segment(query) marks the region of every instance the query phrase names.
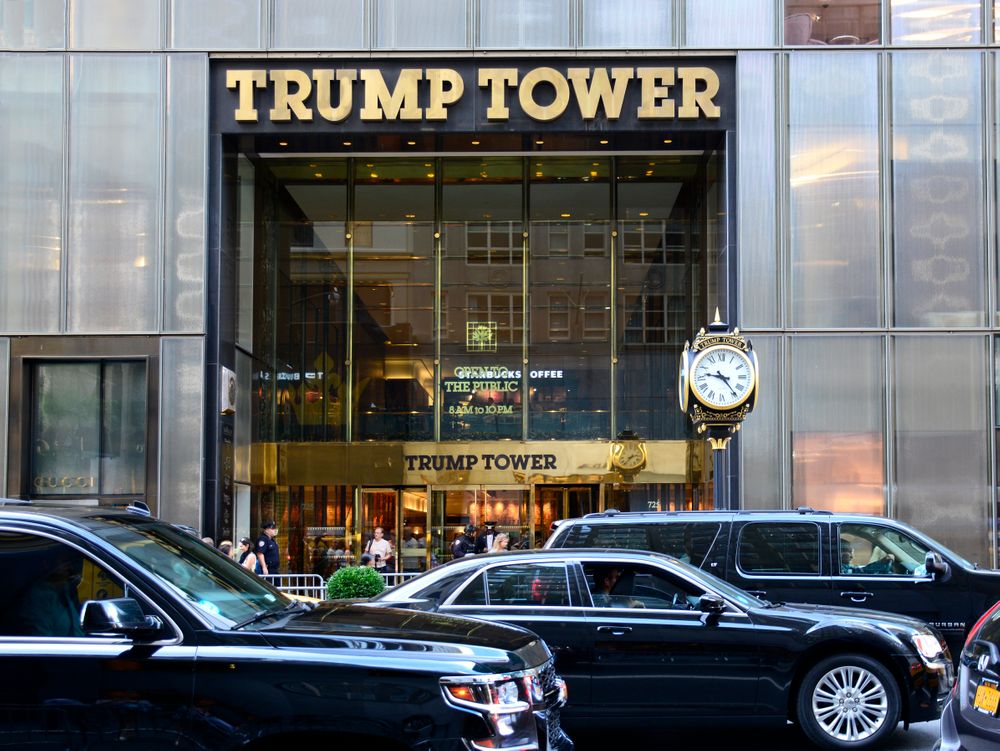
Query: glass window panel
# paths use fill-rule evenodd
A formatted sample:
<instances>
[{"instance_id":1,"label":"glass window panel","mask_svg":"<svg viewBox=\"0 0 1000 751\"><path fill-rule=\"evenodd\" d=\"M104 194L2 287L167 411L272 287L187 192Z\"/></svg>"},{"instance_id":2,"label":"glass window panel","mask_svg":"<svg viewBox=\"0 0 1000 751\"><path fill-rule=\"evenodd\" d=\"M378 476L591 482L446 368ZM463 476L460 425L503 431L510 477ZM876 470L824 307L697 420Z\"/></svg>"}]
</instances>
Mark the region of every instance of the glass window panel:
<instances>
[{"instance_id":1,"label":"glass window panel","mask_svg":"<svg viewBox=\"0 0 1000 751\"><path fill-rule=\"evenodd\" d=\"M776 120L775 57L772 53L742 53L737 56L738 102L740 126L737 130L738 150L740 157L736 194L738 203L740 264L737 297L740 304L739 325L747 327L778 327L778 292L779 288L777 226L776 220L777 180Z\"/></svg>"},{"instance_id":2,"label":"glass window panel","mask_svg":"<svg viewBox=\"0 0 1000 751\"><path fill-rule=\"evenodd\" d=\"M741 453L742 480L740 485L743 508L781 508L783 495L782 426L783 391L782 340L778 337L755 334L750 337L757 357L760 371L760 380L758 400L753 413L745 422L738 436L738 442Z\"/></svg>"},{"instance_id":3,"label":"glass window panel","mask_svg":"<svg viewBox=\"0 0 1000 751\"><path fill-rule=\"evenodd\" d=\"M375 0L377 48L464 48L468 46L468 0L426 0L417 4L411 0Z\"/></svg>"},{"instance_id":4,"label":"glass window panel","mask_svg":"<svg viewBox=\"0 0 1000 751\"><path fill-rule=\"evenodd\" d=\"M354 356L355 439L426 440L433 436L434 376L434 337L433 333L435 274L434 201L434 167L432 162L388 159L356 162L356 219L353 229L354 301L355 307Z\"/></svg>"},{"instance_id":5,"label":"glass window panel","mask_svg":"<svg viewBox=\"0 0 1000 751\"><path fill-rule=\"evenodd\" d=\"M102 388L100 487L102 495L144 494L146 478L146 397L147 389L145 364L140 362L108 362L102 369Z\"/></svg>"},{"instance_id":6,"label":"glass window panel","mask_svg":"<svg viewBox=\"0 0 1000 751\"><path fill-rule=\"evenodd\" d=\"M75 49L122 49L155 50L162 48L161 21L161 0L69 0L70 48Z\"/></svg>"},{"instance_id":7,"label":"glass window panel","mask_svg":"<svg viewBox=\"0 0 1000 751\"><path fill-rule=\"evenodd\" d=\"M240 350L235 349L235 366L237 389L236 409L234 420L234 458L233 481L239 483L251 483L250 473L252 434L253 429L251 388L253 379L253 361L251 357Z\"/></svg>"},{"instance_id":8,"label":"glass window panel","mask_svg":"<svg viewBox=\"0 0 1000 751\"><path fill-rule=\"evenodd\" d=\"M981 7L979 3L966 0L890 0L891 16L891 42L895 45L932 45L977 44L981 42Z\"/></svg>"},{"instance_id":9,"label":"glass window panel","mask_svg":"<svg viewBox=\"0 0 1000 751\"><path fill-rule=\"evenodd\" d=\"M529 189L530 229L529 297L531 304L528 387L530 409L529 438L598 438L610 435L610 201L609 162L605 160L551 158L533 162Z\"/></svg>"},{"instance_id":10,"label":"glass window panel","mask_svg":"<svg viewBox=\"0 0 1000 751\"><path fill-rule=\"evenodd\" d=\"M347 370L348 258L346 235L347 193L347 161L336 159L318 159L307 162L292 160L269 163L273 176L282 180L282 189L275 194L276 216L263 233L266 238L277 238L278 266L284 270L274 276L279 300L272 325L276 351L276 426L278 440L337 441L346 439ZM359 319L359 326L370 327L371 319Z\"/></svg>"},{"instance_id":11,"label":"glass window panel","mask_svg":"<svg viewBox=\"0 0 1000 751\"><path fill-rule=\"evenodd\" d=\"M162 131L161 59L154 56L86 56L75 56L71 61L71 85L69 209L70 213L68 311L68 328L74 332L115 331L147 331L156 329L157 286L159 277Z\"/></svg>"},{"instance_id":12,"label":"glass window panel","mask_svg":"<svg viewBox=\"0 0 1000 751\"><path fill-rule=\"evenodd\" d=\"M571 5L569 0L480 0L479 16L480 46L487 48L536 48L565 47L570 45L570 27Z\"/></svg>"},{"instance_id":13,"label":"glass window panel","mask_svg":"<svg viewBox=\"0 0 1000 751\"><path fill-rule=\"evenodd\" d=\"M261 45L260 34L261 0L171 0L172 24L172 47L176 49L258 49Z\"/></svg>"},{"instance_id":14,"label":"glass window panel","mask_svg":"<svg viewBox=\"0 0 1000 751\"><path fill-rule=\"evenodd\" d=\"M365 32L364 0L273 0L273 47L299 49L358 49L367 47Z\"/></svg>"},{"instance_id":15,"label":"glass window panel","mask_svg":"<svg viewBox=\"0 0 1000 751\"><path fill-rule=\"evenodd\" d=\"M672 4L661 0L582 0L582 46L590 48L651 47L660 48L673 46L672 27Z\"/></svg>"},{"instance_id":16,"label":"glass window panel","mask_svg":"<svg viewBox=\"0 0 1000 751\"><path fill-rule=\"evenodd\" d=\"M616 170L619 225L617 279L617 428L631 430L646 439L677 439L694 435L690 422L677 408L676 383L663 381L663 362L677 363L684 343L705 321L695 321L691 289L703 283L705 255L698 229L707 221L700 156L666 159L652 155L619 158Z\"/></svg>"},{"instance_id":17,"label":"glass window panel","mask_svg":"<svg viewBox=\"0 0 1000 751\"><path fill-rule=\"evenodd\" d=\"M248 351L253 351L254 288L255 208L255 169L253 164L245 155L238 156L236 191L237 215L234 239L237 270L236 309L236 343Z\"/></svg>"},{"instance_id":18,"label":"glass window panel","mask_svg":"<svg viewBox=\"0 0 1000 751\"><path fill-rule=\"evenodd\" d=\"M737 553L737 564L742 571L756 574L807 575L820 573L820 527L813 523L793 523L781 524L755 522L747 524L741 529Z\"/></svg>"},{"instance_id":19,"label":"glass window panel","mask_svg":"<svg viewBox=\"0 0 1000 751\"><path fill-rule=\"evenodd\" d=\"M32 496L92 496L100 494L101 392L101 363L77 363L39 364L34 370L32 402Z\"/></svg>"},{"instance_id":20,"label":"glass window panel","mask_svg":"<svg viewBox=\"0 0 1000 751\"><path fill-rule=\"evenodd\" d=\"M522 348L524 335L522 188L523 163L521 159L495 158L480 160L449 160L444 163L441 212L444 220L442 247L441 388L442 392L441 433L442 440L522 438Z\"/></svg>"},{"instance_id":21,"label":"glass window panel","mask_svg":"<svg viewBox=\"0 0 1000 751\"><path fill-rule=\"evenodd\" d=\"M203 341L199 338L165 338L161 340L160 363L160 400L158 415L170 417L161 420L159 428L160 455L158 485L159 501L154 513L161 517L197 528L201 527L202 485L202 450L204 371Z\"/></svg>"},{"instance_id":22,"label":"glass window panel","mask_svg":"<svg viewBox=\"0 0 1000 751\"><path fill-rule=\"evenodd\" d=\"M686 36L685 41L687 47L737 48L774 46L774 0L686 0L685 9Z\"/></svg>"},{"instance_id":23,"label":"glass window panel","mask_svg":"<svg viewBox=\"0 0 1000 751\"><path fill-rule=\"evenodd\" d=\"M833 2L826 0L784 0L783 41L785 45L843 45L878 44L881 39L880 33L882 0L840 0Z\"/></svg>"},{"instance_id":24,"label":"glass window panel","mask_svg":"<svg viewBox=\"0 0 1000 751\"><path fill-rule=\"evenodd\" d=\"M947 335L896 338L893 367L896 422L894 438L895 450L895 516L924 530L932 530L935 538L971 560L986 564L990 561L989 510L992 491L989 481L990 429L988 403L988 339L983 336L964 336L952 333ZM942 502L943 497L963 499L963 514L956 514L954 506Z\"/></svg>"},{"instance_id":25,"label":"glass window panel","mask_svg":"<svg viewBox=\"0 0 1000 751\"><path fill-rule=\"evenodd\" d=\"M986 260L983 206L985 177L984 168L980 52L897 53L892 56L893 86L893 207L895 325L899 326L980 326L986 323Z\"/></svg>"},{"instance_id":26,"label":"glass window panel","mask_svg":"<svg viewBox=\"0 0 1000 751\"><path fill-rule=\"evenodd\" d=\"M878 60L875 53L848 56L818 53L792 56L790 63L791 300L792 325L799 327L879 326L882 319L882 286L878 103ZM828 74L833 67L839 72L834 79Z\"/></svg>"},{"instance_id":27,"label":"glass window panel","mask_svg":"<svg viewBox=\"0 0 1000 751\"><path fill-rule=\"evenodd\" d=\"M9 432L8 416L10 357L10 339L0 338L0 492L6 493L7 483L7 436Z\"/></svg>"},{"instance_id":28,"label":"glass window panel","mask_svg":"<svg viewBox=\"0 0 1000 751\"><path fill-rule=\"evenodd\" d=\"M167 115L166 203L165 207L166 227L164 255L164 314L163 327L165 331L195 333L203 329L205 247L206 163L206 137L204 125L207 118L207 62L202 55L172 55L167 59L170 102Z\"/></svg>"},{"instance_id":29,"label":"glass window panel","mask_svg":"<svg viewBox=\"0 0 1000 751\"><path fill-rule=\"evenodd\" d=\"M0 5L0 48L11 49L59 49L65 47L65 0L4 0Z\"/></svg>"},{"instance_id":30,"label":"glass window panel","mask_svg":"<svg viewBox=\"0 0 1000 751\"><path fill-rule=\"evenodd\" d=\"M792 505L844 512L885 513L884 432L884 378L883 341L880 336L856 336L798 337L791 340Z\"/></svg>"},{"instance_id":31,"label":"glass window panel","mask_svg":"<svg viewBox=\"0 0 1000 751\"><path fill-rule=\"evenodd\" d=\"M0 149L7 155L22 154L24 158L6 159L0 174L0 276L4 281L4 293L0 298L0 329L9 332L53 332L58 330L60 317L60 271L62 267L63 167L63 123L65 119L63 100L63 62L61 56L0 54Z\"/></svg>"}]
</instances>

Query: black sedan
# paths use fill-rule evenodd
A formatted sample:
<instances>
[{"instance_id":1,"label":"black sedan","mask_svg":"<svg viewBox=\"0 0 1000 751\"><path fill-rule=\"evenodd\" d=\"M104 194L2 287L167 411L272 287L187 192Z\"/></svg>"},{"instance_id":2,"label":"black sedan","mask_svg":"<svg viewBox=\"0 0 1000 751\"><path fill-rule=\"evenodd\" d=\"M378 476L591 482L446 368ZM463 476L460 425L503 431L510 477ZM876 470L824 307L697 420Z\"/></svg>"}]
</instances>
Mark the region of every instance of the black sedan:
<instances>
[{"instance_id":1,"label":"black sedan","mask_svg":"<svg viewBox=\"0 0 1000 751\"><path fill-rule=\"evenodd\" d=\"M635 551L582 549L530 551L466 557L436 568L379 595L372 603L478 617L525 626L542 636L556 656L556 667L568 682L569 703L564 712L564 723L571 728L719 723L765 724L797 721L812 742L831 749L872 747L887 738L900 720L911 723L938 718L953 679L950 655L938 632L917 620L898 615L828 606L771 604L669 556Z\"/></svg>"},{"instance_id":2,"label":"black sedan","mask_svg":"<svg viewBox=\"0 0 1000 751\"><path fill-rule=\"evenodd\" d=\"M940 750L945 751L963 751L1000 748L1000 628L1000 602L981 617L970 632L958 662L958 676L953 694L942 715Z\"/></svg>"}]
</instances>

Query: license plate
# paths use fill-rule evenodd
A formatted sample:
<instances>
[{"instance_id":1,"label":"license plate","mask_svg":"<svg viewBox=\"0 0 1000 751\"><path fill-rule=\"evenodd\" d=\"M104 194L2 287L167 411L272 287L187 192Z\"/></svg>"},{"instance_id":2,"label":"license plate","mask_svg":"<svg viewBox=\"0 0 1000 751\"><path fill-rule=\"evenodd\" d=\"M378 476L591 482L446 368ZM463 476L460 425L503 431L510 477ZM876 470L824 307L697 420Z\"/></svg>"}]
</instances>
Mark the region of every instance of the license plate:
<instances>
[{"instance_id":1,"label":"license plate","mask_svg":"<svg viewBox=\"0 0 1000 751\"><path fill-rule=\"evenodd\" d=\"M984 681L977 688L973 704L975 709L985 714L992 715L996 715L1000 701L1000 690L998 690L997 683Z\"/></svg>"}]
</instances>

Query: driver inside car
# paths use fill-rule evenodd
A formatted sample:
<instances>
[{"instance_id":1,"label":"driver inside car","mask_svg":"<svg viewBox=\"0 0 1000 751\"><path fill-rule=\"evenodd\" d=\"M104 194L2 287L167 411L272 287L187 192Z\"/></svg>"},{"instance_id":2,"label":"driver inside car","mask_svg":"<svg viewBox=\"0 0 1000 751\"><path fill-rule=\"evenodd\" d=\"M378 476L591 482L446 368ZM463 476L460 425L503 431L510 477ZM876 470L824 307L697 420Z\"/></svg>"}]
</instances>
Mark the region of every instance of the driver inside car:
<instances>
[{"instance_id":1,"label":"driver inside car","mask_svg":"<svg viewBox=\"0 0 1000 751\"><path fill-rule=\"evenodd\" d=\"M892 574L896 556L890 553L879 559L863 565L855 565L854 560L855 553L853 544L845 538L840 537L841 557L841 572L845 574Z\"/></svg>"}]
</instances>

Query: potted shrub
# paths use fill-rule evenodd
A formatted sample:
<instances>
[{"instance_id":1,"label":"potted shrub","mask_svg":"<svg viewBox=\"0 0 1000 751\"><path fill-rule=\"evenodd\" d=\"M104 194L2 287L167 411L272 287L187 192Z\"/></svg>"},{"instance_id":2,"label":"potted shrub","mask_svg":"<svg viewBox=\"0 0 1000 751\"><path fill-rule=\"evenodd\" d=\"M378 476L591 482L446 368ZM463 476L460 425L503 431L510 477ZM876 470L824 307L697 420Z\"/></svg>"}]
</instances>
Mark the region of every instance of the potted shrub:
<instances>
[{"instance_id":1,"label":"potted shrub","mask_svg":"<svg viewBox=\"0 0 1000 751\"><path fill-rule=\"evenodd\" d=\"M373 596L385 589L385 580L374 568L366 566L344 567L335 572L327 581L327 595L329 599L349 599L368 598Z\"/></svg>"}]
</instances>

